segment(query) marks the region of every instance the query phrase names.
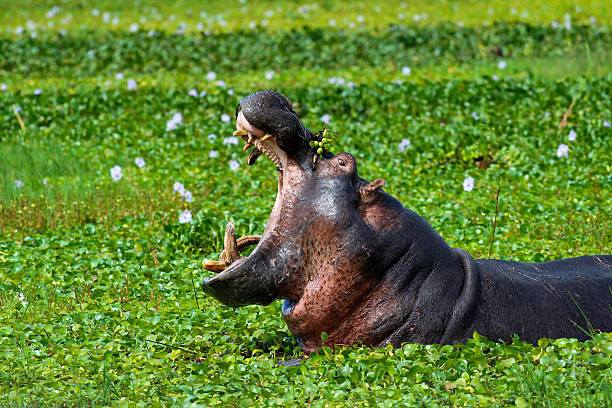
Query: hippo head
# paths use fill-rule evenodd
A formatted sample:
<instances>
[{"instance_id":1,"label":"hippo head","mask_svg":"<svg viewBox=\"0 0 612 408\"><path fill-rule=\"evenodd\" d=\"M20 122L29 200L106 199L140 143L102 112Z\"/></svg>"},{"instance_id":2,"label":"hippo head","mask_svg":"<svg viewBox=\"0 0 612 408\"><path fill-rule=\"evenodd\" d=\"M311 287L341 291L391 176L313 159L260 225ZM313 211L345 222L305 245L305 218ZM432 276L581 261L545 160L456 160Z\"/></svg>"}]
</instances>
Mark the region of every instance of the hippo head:
<instances>
[{"instance_id":1,"label":"hippo head","mask_svg":"<svg viewBox=\"0 0 612 408\"><path fill-rule=\"evenodd\" d=\"M398 291L403 278L390 276L388 269L404 256L411 241L397 240L398 233L414 239L420 229L411 229L415 219L399 202L381 190L385 182L380 179L368 182L358 177L355 158L346 152L335 156L328 152L318 155L308 142L321 139L304 126L287 98L274 91L260 91L242 99L236 110L236 133L246 141L245 150L254 147L249 156L249 164L253 164L259 155L264 154L276 164L278 175L278 193L265 229L254 251L247 257L240 257L237 250L243 237L236 241L232 228L227 231L224 252L218 261L205 261L204 267L221 273L204 281L203 290L226 305L268 304L278 298L284 299L282 314L291 331L301 338L307 351L320 347L321 332L327 332L330 340L337 344L369 343L376 344L384 340L392 316L367 314L373 307L385 309L386 302L398 302L389 292Z\"/></svg>"}]
</instances>

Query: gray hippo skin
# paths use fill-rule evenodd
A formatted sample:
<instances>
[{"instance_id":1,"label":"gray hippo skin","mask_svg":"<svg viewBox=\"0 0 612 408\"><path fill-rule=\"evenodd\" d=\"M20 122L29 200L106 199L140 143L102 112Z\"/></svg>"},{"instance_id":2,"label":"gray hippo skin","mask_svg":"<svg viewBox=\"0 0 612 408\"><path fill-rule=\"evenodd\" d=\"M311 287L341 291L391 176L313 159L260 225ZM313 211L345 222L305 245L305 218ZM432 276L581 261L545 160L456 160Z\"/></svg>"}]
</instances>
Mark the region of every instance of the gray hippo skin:
<instances>
[{"instance_id":1,"label":"gray hippo skin","mask_svg":"<svg viewBox=\"0 0 612 408\"><path fill-rule=\"evenodd\" d=\"M262 152L276 164L278 175L278 195L262 237L250 236L236 240L232 224L226 230L225 249L218 261L204 261L204 268L221 273L204 281L203 290L226 305L267 304L278 298L284 299L282 314L291 332L300 338L307 352L321 347L321 332L328 333L326 344L400 345L405 342L452 344L467 341L476 331L490 339L509 341L514 334L533 344L541 337L574 337L584 341L589 336L580 328L589 329L585 316L595 330L612 331L612 255L586 256L536 264L484 259L476 260L465 250L451 248L424 219L382 190L383 180L366 181L359 177L354 157L345 152L335 156L325 151L318 156L308 142L322 139L322 133L314 134L302 124L287 98L276 92L260 91L243 99L237 109L237 134L246 141L245 149L255 146L248 159L251 165ZM238 250L254 242L258 245L249 257L240 257Z\"/></svg>"}]
</instances>

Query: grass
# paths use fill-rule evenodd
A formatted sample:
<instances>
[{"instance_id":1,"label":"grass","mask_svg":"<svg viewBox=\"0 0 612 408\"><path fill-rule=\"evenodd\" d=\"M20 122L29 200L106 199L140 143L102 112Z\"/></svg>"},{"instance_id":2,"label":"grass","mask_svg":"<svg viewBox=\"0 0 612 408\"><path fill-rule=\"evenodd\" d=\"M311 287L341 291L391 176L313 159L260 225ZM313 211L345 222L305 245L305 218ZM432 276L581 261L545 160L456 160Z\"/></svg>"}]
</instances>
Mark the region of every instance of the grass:
<instances>
[{"instance_id":1,"label":"grass","mask_svg":"<svg viewBox=\"0 0 612 408\"><path fill-rule=\"evenodd\" d=\"M0 82L8 88L0 93L0 406L398 406L610 406L612 402L612 334L598 332L588 341L542 339L535 347L516 339L509 345L476 335L464 345L448 346L407 344L399 348L326 348L293 366L284 363L305 357L280 316L280 304L230 309L205 296L196 286L208 273L201 269L201 258L216 258L226 223L233 218L238 235L261 234L277 193L273 165L264 159L249 168L239 146L225 144L234 124L221 121L245 95L262 88L277 88L296 103L296 109L312 131L322 128L321 116L330 115L330 127L339 133L336 150L355 154L362 178L385 178L385 189L428 220L452 246L468 249L474 256L537 262L587 254L610 253L610 165L612 72L609 55L610 21L605 2L429 2L385 3L328 1L300 17L297 4L254 1L203 5L187 0L141 6L112 1L95 2L100 16L92 16L93 5L65 0L49 28L46 15L55 2L3 3L0 18ZM172 188L177 180L193 193L194 201L187 203ZM167 121L179 111L185 119L176 130L166 131ZM119 17L117 25L100 23L106 10ZM562 23L569 12L573 29L550 27L553 20ZM468 175L476 180L474 191L464 191L461 184ZM193 223L179 224L179 212L192 212ZM121 166L122 180L112 181L110 168ZM248 28L248 22L268 19L268 27ZM556 157L561 143L569 145L568 157ZM202 36L195 26L200 20L211 33ZM193 88L208 94L195 98L187 93ZM175 33L182 21L188 23L183 36ZM127 79L136 79L138 88L127 90ZM133 162L138 156L147 162L141 169ZM229 160L239 161L239 170L231 171ZM12 107L19 105L23 128ZM205 77L209 70L217 73L214 82ZM411 141L406 151L399 148L405 138ZM330 78L343 78L344 84L330 84ZM217 13L224 13L225 26L219 25ZM564 128L558 128L572 103ZM26 29L28 19L39 28ZM414 13L428 17L414 22ZM128 30L137 21L139 32ZM14 34L19 25L28 31ZM567 140L573 129L577 140Z\"/></svg>"}]
</instances>

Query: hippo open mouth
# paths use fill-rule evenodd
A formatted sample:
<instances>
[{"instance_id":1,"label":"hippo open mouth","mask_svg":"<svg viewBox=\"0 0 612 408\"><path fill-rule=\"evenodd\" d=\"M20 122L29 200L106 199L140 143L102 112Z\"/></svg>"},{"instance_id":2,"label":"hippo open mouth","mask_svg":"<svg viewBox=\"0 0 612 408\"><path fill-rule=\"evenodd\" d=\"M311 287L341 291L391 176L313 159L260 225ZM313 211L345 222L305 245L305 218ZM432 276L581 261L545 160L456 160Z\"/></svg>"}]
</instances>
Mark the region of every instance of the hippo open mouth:
<instances>
[{"instance_id":1,"label":"hippo open mouth","mask_svg":"<svg viewBox=\"0 0 612 408\"><path fill-rule=\"evenodd\" d=\"M288 225L283 214L295 204L294 194L290 186L300 182L306 173L312 172L314 152L308 143L315 135L302 124L290 101L279 93L272 91L260 91L243 99L236 108L236 130L232 135L241 137L245 142L243 152L251 148L247 161L249 165L253 165L261 154L265 155L275 164L278 172L278 191L276 200L262 236L252 235L236 239L233 223L228 224L224 240L224 249L218 261L204 260L203 265L207 270L220 273L214 277L205 279L203 289L224 303L233 306L257 303L268 304L279 296L279 287L288 273L280 266L287 261L282 255L278 257L278 252L284 245L278 241L287 233ZM255 244L259 244L249 257L242 258L239 253L242 249ZM292 251L284 251L288 254Z\"/></svg>"}]
</instances>

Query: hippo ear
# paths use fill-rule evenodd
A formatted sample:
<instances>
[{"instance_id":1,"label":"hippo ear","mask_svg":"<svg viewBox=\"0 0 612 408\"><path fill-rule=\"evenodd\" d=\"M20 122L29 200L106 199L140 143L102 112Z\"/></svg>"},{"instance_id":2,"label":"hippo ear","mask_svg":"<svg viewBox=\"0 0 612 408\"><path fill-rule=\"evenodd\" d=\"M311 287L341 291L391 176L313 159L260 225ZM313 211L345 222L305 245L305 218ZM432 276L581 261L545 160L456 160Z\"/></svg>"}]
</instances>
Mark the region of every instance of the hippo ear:
<instances>
[{"instance_id":1,"label":"hippo ear","mask_svg":"<svg viewBox=\"0 0 612 408\"><path fill-rule=\"evenodd\" d=\"M362 202L367 203L372 202L376 196L376 192L387 183L381 178L375 180L364 184L360 187L359 192Z\"/></svg>"}]
</instances>

